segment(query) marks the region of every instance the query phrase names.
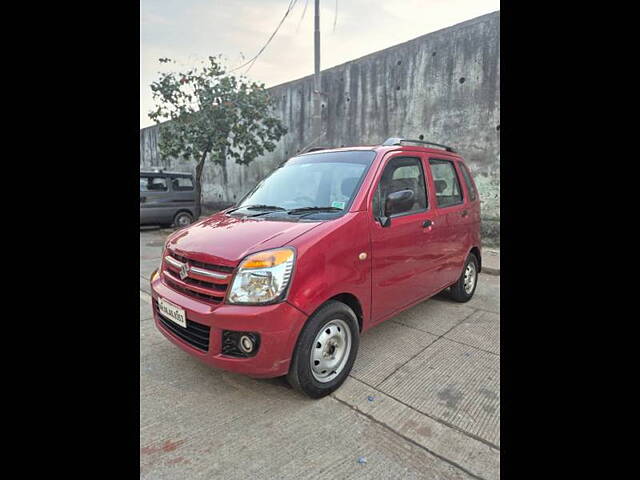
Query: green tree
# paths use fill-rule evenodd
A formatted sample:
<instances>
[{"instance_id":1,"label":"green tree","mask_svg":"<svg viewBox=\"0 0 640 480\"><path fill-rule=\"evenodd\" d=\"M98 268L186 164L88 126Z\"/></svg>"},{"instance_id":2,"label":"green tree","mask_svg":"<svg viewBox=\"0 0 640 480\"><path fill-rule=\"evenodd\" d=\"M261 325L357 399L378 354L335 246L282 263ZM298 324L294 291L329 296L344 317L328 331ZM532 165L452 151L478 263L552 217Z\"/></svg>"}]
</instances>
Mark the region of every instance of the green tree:
<instances>
[{"instance_id":1,"label":"green tree","mask_svg":"<svg viewBox=\"0 0 640 480\"><path fill-rule=\"evenodd\" d=\"M151 88L156 107L148 116L160 126L159 150L163 158L172 157L187 160L193 159L196 163L196 183L197 199L201 201L203 167L207 159L222 167L223 181L226 189L228 179L227 160L232 159L239 164L247 165L267 151L271 152L286 131L280 120L271 114L271 100L263 84L248 81L245 77L237 77L227 72L219 57L209 57L203 66L191 68L184 72L159 73L159 79L151 84ZM169 58L161 58L160 63L176 63Z\"/></svg>"}]
</instances>

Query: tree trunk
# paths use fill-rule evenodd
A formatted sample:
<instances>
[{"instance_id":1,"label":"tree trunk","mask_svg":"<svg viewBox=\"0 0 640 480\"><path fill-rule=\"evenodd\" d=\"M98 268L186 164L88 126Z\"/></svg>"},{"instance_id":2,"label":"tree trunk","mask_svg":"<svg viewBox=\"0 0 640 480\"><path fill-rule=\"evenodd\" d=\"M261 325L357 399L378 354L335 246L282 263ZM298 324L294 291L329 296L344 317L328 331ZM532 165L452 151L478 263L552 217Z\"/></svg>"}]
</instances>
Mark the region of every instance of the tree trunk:
<instances>
[{"instance_id":1,"label":"tree trunk","mask_svg":"<svg viewBox=\"0 0 640 480\"><path fill-rule=\"evenodd\" d=\"M196 166L196 198L197 202L196 209L196 217L200 216L202 212L202 173L207 153L206 150L202 155L199 161Z\"/></svg>"},{"instance_id":2,"label":"tree trunk","mask_svg":"<svg viewBox=\"0 0 640 480\"><path fill-rule=\"evenodd\" d=\"M223 182L225 194L225 199L226 201L230 201L230 197L228 187L228 176L227 167L226 150L222 150L222 156L221 165L223 176Z\"/></svg>"}]
</instances>

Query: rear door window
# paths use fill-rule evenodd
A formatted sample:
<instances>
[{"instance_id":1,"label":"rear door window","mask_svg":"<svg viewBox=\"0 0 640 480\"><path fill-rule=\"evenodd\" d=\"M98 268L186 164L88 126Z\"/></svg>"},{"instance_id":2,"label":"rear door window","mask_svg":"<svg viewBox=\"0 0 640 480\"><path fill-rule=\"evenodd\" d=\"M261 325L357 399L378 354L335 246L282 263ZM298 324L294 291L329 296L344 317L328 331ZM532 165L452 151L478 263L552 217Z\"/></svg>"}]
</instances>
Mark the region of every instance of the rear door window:
<instances>
[{"instance_id":1,"label":"rear door window","mask_svg":"<svg viewBox=\"0 0 640 480\"><path fill-rule=\"evenodd\" d=\"M448 160L436 159L430 159L429 161L433 178L437 202L438 207L446 207L461 204L463 200L460 184L453 162Z\"/></svg>"},{"instance_id":2,"label":"rear door window","mask_svg":"<svg viewBox=\"0 0 640 480\"><path fill-rule=\"evenodd\" d=\"M140 176L140 191L142 192L163 191L167 191L168 189L167 179L164 177L148 177Z\"/></svg>"}]
</instances>

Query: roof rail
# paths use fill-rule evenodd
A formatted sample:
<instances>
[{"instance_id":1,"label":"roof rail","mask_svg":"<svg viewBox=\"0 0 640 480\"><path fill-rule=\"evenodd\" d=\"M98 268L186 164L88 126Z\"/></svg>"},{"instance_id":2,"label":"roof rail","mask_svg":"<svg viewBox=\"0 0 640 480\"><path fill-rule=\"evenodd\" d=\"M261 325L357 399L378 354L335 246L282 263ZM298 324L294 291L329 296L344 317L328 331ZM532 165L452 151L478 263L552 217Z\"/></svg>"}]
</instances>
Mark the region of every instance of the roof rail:
<instances>
[{"instance_id":1,"label":"roof rail","mask_svg":"<svg viewBox=\"0 0 640 480\"><path fill-rule=\"evenodd\" d=\"M436 146L444 149L449 152L457 153L452 147L432 142L420 140L408 139L397 137L391 137L386 140L382 145L383 146L402 145L403 142L416 143Z\"/></svg>"},{"instance_id":2,"label":"roof rail","mask_svg":"<svg viewBox=\"0 0 640 480\"><path fill-rule=\"evenodd\" d=\"M308 153L321 150L325 150L333 147L311 147L302 152L303 153Z\"/></svg>"}]
</instances>

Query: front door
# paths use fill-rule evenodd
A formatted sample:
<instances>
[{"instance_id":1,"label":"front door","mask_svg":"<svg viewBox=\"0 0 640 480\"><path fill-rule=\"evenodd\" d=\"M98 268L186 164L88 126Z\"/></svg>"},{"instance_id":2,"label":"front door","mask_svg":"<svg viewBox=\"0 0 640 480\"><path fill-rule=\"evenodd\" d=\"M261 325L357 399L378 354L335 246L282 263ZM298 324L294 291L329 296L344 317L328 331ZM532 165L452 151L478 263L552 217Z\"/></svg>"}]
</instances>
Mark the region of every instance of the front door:
<instances>
[{"instance_id":1,"label":"front door","mask_svg":"<svg viewBox=\"0 0 640 480\"><path fill-rule=\"evenodd\" d=\"M436 287L437 279L433 274L439 263L439 254L436 243L429 241L438 225L437 212L429 204L425 181L424 167L422 155L417 153L409 156L405 153L390 156L385 159L382 171L379 175L371 202L372 278L372 316L374 324L382 321L409 304L433 294ZM411 190L414 194L413 201L391 211L386 208L385 201L388 195L402 190ZM385 216L390 218L389 226L383 226L378 219Z\"/></svg>"},{"instance_id":2,"label":"front door","mask_svg":"<svg viewBox=\"0 0 640 480\"><path fill-rule=\"evenodd\" d=\"M165 176L155 175L140 175L140 222L144 224L154 224L171 223L173 208L170 203L170 196L168 180Z\"/></svg>"}]
</instances>

